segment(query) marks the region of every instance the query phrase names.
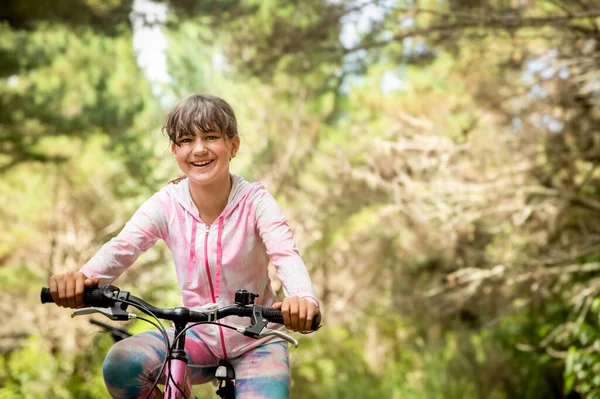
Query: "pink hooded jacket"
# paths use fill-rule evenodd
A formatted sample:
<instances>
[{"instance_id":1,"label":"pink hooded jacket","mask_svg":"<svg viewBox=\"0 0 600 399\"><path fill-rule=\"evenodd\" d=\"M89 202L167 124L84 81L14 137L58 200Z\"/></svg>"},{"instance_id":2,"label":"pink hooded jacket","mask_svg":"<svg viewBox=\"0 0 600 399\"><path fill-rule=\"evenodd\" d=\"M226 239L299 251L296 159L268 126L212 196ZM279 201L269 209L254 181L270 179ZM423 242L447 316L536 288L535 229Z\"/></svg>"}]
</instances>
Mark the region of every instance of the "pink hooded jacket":
<instances>
[{"instance_id":1,"label":"pink hooded jacket","mask_svg":"<svg viewBox=\"0 0 600 399\"><path fill-rule=\"evenodd\" d=\"M190 195L188 180L184 179L177 184L168 184L144 203L136 212L118 235L107 243L79 270L89 277L99 277L100 285L109 284L119 276L159 239L164 240L172 252L178 281L181 291L183 306L197 310L204 304L213 303L223 306L232 304L236 290L243 289L260 294L255 303L269 306L278 301L270 283L267 266L270 258L275 267L286 297L298 296L306 298L317 304L309 275L296 247L288 224L275 200L261 183L249 183L239 176L232 175L232 187L226 207L212 225L208 226L202 221ZM202 325L198 330L203 340L219 358L233 358L267 341L282 339L269 337L255 340L232 330L213 325ZM237 326L249 326L249 320L233 316L222 320L226 324Z\"/></svg>"}]
</instances>

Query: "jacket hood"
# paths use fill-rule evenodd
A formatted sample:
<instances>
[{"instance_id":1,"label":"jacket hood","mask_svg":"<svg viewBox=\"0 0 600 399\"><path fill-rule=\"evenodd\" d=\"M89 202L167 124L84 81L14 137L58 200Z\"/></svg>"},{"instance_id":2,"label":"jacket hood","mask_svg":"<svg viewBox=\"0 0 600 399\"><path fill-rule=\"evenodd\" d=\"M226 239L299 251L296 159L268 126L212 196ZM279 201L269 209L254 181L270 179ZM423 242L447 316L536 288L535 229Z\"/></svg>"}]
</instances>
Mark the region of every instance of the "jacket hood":
<instances>
[{"instance_id":1,"label":"jacket hood","mask_svg":"<svg viewBox=\"0 0 600 399\"><path fill-rule=\"evenodd\" d=\"M250 183L241 177L233 174L231 174L232 186L228 199L227 204L220 216L221 218L227 217L244 198L257 188L263 185L259 183ZM185 210L199 222L203 223L200 217L199 212L192 199L189 188L189 178L185 178L176 184L169 184L164 188L170 196L178 201Z\"/></svg>"}]
</instances>

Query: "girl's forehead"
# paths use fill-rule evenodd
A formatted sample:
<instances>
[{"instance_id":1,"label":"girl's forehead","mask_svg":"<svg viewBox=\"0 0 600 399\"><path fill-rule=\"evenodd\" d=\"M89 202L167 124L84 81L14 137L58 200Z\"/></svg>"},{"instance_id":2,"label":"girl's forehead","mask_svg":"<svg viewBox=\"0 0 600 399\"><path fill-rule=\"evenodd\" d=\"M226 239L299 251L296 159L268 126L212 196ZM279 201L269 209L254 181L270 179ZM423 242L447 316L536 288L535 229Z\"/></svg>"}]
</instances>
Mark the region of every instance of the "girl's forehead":
<instances>
[{"instance_id":1,"label":"girl's forehead","mask_svg":"<svg viewBox=\"0 0 600 399\"><path fill-rule=\"evenodd\" d=\"M220 130L218 127L209 125L197 125L195 124L188 127L184 128L178 130L178 137L193 136L207 134L220 134Z\"/></svg>"}]
</instances>

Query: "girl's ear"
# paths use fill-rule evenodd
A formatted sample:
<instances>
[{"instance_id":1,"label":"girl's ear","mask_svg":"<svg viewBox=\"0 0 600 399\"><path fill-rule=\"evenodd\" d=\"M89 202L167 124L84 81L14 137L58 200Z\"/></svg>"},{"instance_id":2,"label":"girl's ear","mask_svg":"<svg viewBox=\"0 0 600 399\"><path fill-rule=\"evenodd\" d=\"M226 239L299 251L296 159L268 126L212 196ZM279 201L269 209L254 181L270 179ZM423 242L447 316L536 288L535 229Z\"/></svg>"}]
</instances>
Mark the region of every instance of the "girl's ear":
<instances>
[{"instance_id":1,"label":"girl's ear","mask_svg":"<svg viewBox=\"0 0 600 399\"><path fill-rule=\"evenodd\" d=\"M171 151L173 155L175 155L176 145L173 141L170 141L170 151Z\"/></svg>"},{"instance_id":2,"label":"girl's ear","mask_svg":"<svg viewBox=\"0 0 600 399\"><path fill-rule=\"evenodd\" d=\"M231 140L232 148L231 153L231 157L233 158L235 157L240 146L240 140L238 135L237 135Z\"/></svg>"}]
</instances>

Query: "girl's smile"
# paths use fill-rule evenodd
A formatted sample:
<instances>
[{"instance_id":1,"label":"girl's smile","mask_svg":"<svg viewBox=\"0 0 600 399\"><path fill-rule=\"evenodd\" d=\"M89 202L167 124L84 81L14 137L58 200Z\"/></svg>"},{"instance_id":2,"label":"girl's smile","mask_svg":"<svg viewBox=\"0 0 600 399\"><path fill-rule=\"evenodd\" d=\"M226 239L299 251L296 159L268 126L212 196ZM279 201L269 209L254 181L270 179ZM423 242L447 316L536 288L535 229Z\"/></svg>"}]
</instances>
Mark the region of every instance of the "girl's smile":
<instances>
[{"instance_id":1,"label":"girl's smile","mask_svg":"<svg viewBox=\"0 0 600 399\"><path fill-rule=\"evenodd\" d=\"M195 162L191 162L192 165L199 168L203 168L206 167L214 162L214 161L212 158L211 160L199 161Z\"/></svg>"}]
</instances>

